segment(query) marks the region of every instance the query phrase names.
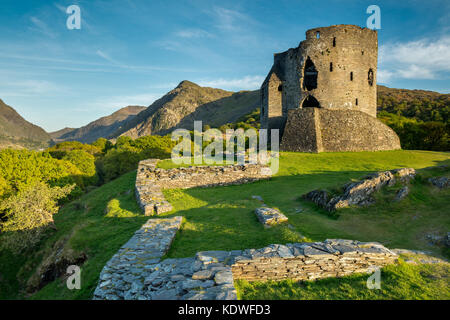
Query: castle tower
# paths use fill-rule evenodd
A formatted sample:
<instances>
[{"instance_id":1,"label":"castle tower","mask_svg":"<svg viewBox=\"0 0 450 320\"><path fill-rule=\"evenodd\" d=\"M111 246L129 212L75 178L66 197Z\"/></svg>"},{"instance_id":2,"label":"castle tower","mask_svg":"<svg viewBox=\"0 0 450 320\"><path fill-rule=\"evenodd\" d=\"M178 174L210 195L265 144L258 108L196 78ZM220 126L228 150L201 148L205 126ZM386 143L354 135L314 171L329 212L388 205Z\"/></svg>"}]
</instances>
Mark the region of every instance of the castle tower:
<instances>
[{"instance_id":1,"label":"castle tower","mask_svg":"<svg viewBox=\"0 0 450 320\"><path fill-rule=\"evenodd\" d=\"M342 151L373 149L380 150L400 148L397 136L381 123L377 123L376 127L383 132L384 137L395 135L397 142L378 147L378 141L367 143L374 146L365 148L361 142L355 147L331 147L331 141L323 143L322 131L326 129L326 135L330 133L331 128L322 128L320 122L330 122L320 118L331 116L341 118L345 117L366 119L368 115L371 119L365 121L366 123L376 121L377 90L376 85L377 59L378 46L377 31L353 25L337 25L328 27L310 29L306 33L306 40L300 42L299 46L274 55L274 63L261 88L261 127L268 129L280 129L283 137L282 149L293 151ZM358 132L349 133L348 123L343 125L342 130L347 131L346 137ZM289 122L292 132L286 137L284 130ZM296 129L292 129L293 122L288 120L293 117L297 119L295 125ZM353 138L342 138L346 139L355 142ZM332 124L338 126L337 119ZM355 126L352 130L359 131ZM377 141L378 137L371 136Z\"/></svg>"}]
</instances>

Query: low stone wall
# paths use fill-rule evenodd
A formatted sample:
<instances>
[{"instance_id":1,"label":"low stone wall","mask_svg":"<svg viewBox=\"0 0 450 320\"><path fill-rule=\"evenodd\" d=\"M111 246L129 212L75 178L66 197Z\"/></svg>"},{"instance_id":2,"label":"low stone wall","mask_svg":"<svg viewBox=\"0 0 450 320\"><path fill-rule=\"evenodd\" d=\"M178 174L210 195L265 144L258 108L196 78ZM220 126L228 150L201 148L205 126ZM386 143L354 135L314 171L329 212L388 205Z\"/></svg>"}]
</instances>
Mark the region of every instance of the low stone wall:
<instances>
[{"instance_id":1,"label":"low stone wall","mask_svg":"<svg viewBox=\"0 0 450 320\"><path fill-rule=\"evenodd\" d=\"M94 299L118 300L119 299L137 299L140 292L143 288L143 279L152 273L151 266L157 265L161 261L161 257L165 255L169 249L174 238L182 223L182 217L179 216L167 219L149 219L133 236L127 243L123 245L117 253L110 259L102 270L100 274L98 285L94 292Z\"/></svg>"},{"instance_id":2,"label":"low stone wall","mask_svg":"<svg viewBox=\"0 0 450 320\"><path fill-rule=\"evenodd\" d=\"M189 300L233 300L237 299L234 281L240 279L251 281L282 280L286 279L303 280L311 280L329 277L338 277L358 273L366 273L374 266L382 267L397 260L398 255L378 243L366 243L350 240L328 240L324 242L288 244L284 245L275 244L259 249L253 249L226 251L208 251L198 252L195 257L159 260L167 249L181 221L181 216L170 219L159 219L151 220L110 260L101 273L99 284L94 293L94 299L126 299L158 300L162 299Z\"/></svg>"},{"instance_id":3,"label":"low stone wall","mask_svg":"<svg viewBox=\"0 0 450 320\"><path fill-rule=\"evenodd\" d=\"M329 277L339 277L357 273L367 273L372 266L382 267L395 262L399 256L378 243L367 243L349 240L337 240L327 240L322 243L301 243L282 245L273 245L257 250L252 249L244 251L242 257L236 257L236 262L231 266L234 280L241 279L249 281L259 281L291 279L296 280L312 280Z\"/></svg>"},{"instance_id":4,"label":"low stone wall","mask_svg":"<svg viewBox=\"0 0 450 320\"><path fill-rule=\"evenodd\" d=\"M217 166L194 166L169 169L161 169L156 167L159 160L155 159L144 160L139 163L136 181L136 196L139 204L146 215L157 214L172 210L172 206L166 201L162 192L163 189L206 187L233 185L247 183L258 180L270 178L271 172L267 166L255 164Z\"/></svg>"},{"instance_id":5,"label":"low stone wall","mask_svg":"<svg viewBox=\"0 0 450 320\"><path fill-rule=\"evenodd\" d=\"M147 172L151 172L155 170L159 159L148 159L139 162L135 186L136 198L139 205L146 216L171 211L173 206L166 200L158 183L154 178L147 176Z\"/></svg>"},{"instance_id":6,"label":"low stone wall","mask_svg":"<svg viewBox=\"0 0 450 320\"><path fill-rule=\"evenodd\" d=\"M241 184L263 179L267 179L269 175L263 166L256 164L248 164L244 165L212 166L193 166L170 169L148 168L145 172L145 179L152 181L157 181L158 185L163 189L169 189L182 188L184 189L198 187L208 187Z\"/></svg>"}]
</instances>

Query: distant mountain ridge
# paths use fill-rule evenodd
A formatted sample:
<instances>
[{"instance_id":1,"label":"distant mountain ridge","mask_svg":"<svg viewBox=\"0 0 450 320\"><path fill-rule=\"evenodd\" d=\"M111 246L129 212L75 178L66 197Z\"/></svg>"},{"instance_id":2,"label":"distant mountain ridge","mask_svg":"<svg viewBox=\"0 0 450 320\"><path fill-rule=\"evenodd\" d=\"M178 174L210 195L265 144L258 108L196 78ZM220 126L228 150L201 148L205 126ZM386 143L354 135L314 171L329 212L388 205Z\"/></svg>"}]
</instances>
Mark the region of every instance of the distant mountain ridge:
<instances>
[{"instance_id":1,"label":"distant mountain ridge","mask_svg":"<svg viewBox=\"0 0 450 320\"><path fill-rule=\"evenodd\" d=\"M91 143L102 137L108 137L116 131L120 130L121 126L129 121L142 111L146 109L146 107L140 106L129 106L122 108L108 116L103 117L91 122L87 125L76 129L67 128L54 132L50 133L51 136L56 143L64 141L79 141L85 143Z\"/></svg>"},{"instance_id":2,"label":"distant mountain ridge","mask_svg":"<svg viewBox=\"0 0 450 320\"><path fill-rule=\"evenodd\" d=\"M6 104L0 98L0 148L5 148L9 147L16 148L22 148L39 149L48 147L51 143L51 137L44 129L27 121L14 109L10 106Z\"/></svg>"},{"instance_id":3,"label":"distant mountain ridge","mask_svg":"<svg viewBox=\"0 0 450 320\"><path fill-rule=\"evenodd\" d=\"M80 128L65 128L48 134L41 128L32 124L25 120L12 108L0 100L0 147L13 147L44 148L52 143L73 140L85 143L91 143L101 137L111 139L124 135L134 139L142 136L154 134L165 135L178 128L193 129L194 120L201 120L205 126L218 127L227 123L233 123L258 108L260 103L260 90L235 92L200 86L192 82L184 80L178 86L147 107L139 106L130 106L122 108L110 115L98 119ZM429 106L426 113L422 112L422 117L432 113L434 109L443 111L448 110L450 103L450 95L431 91L388 88L384 86L378 85L378 111L386 111L394 113L400 111L407 116L415 117L414 111L418 102Z\"/></svg>"},{"instance_id":4,"label":"distant mountain ridge","mask_svg":"<svg viewBox=\"0 0 450 320\"><path fill-rule=\"evenodd\" d=\"M145 110L140 113L118 130L110 137L114 138L123 135L129 136L135 138L142 136L154 134L163 135L169 133L173 130L178 128L193 129L193 120L202 120L203 124L207 124L214 127L234 121L258 107L259 101L259 90L234 92L218 89L206 87L202 87L192 82L184 80L178 86L156 101Z\"/></svg>"}]
</instances>

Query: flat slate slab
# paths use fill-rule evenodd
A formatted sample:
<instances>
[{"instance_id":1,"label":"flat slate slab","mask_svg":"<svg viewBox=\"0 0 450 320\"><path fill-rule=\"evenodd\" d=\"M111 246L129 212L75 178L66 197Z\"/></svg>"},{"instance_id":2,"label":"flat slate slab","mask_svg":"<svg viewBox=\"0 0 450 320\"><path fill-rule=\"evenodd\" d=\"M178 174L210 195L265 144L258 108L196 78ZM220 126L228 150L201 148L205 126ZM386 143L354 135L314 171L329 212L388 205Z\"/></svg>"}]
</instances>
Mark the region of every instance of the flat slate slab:
<instances>
[{"instance_id":1,"label":"flat slate slab","mask_svg":"<svg viewBox=\"0 0 450 320\"><path fill-rule=\"evenodd\" d=\"M288 221L288 218L278 210L273 208L264 207L260 207L255 210L255 212L257 216L259 221L266 226L270 227L278 224L283 223Z\"/></svg>"}]
</instances>

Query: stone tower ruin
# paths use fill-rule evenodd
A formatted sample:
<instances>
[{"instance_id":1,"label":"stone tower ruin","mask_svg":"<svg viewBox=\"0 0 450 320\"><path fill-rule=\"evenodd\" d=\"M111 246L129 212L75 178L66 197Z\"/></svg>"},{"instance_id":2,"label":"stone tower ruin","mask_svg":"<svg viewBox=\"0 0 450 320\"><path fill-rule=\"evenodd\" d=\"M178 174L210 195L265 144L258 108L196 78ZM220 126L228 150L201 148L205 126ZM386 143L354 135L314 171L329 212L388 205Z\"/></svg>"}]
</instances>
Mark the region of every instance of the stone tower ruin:
<instances>
[{"instance_id":1,"label":"stone tower ruin","mask_svg":"<svg viewBox=\"0 0 450 320\"><path fill-rule=\"evenodd\" d=\"M394 131L376 119L377 105L377 89L376 82L378 45L377 31L353 25L338 25L327 27L311 29L306 32L306 40L300 42L299 46L274 55L274 63L261 88L261 127L268 129L280 129L281 139L281 150L288 151L318 152L327 151L351 151L400 149L400 142Z\"/></svg>"}]
</instances>

